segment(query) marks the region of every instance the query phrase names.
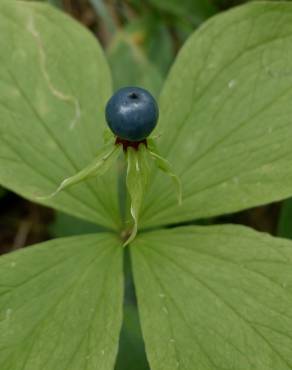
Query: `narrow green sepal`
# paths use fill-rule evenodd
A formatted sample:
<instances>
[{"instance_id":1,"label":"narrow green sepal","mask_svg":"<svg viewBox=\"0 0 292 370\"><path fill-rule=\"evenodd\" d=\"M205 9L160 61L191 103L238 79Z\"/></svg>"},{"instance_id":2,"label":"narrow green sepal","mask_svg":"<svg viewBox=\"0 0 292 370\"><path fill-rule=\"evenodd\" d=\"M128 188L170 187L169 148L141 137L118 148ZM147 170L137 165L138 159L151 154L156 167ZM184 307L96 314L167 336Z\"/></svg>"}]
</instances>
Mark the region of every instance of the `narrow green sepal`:
<instances>
[{"instance_id":1,"label":"narrow green sepal","mask_svg":"<svg viewBox=\"0 0 292 370\"><path fill-rule=\"evenodd\" d=\"M127 149L126 157L127 161L127 170L126 183L128 191L130 196L131 202L130 210L134 223L130 236L123 245L125 246L132 242L137 234L139 214L141 207L144 195L146 191L149 180L150 174L150 166L151 160L148 149L146 148L144 144L140 144L138 150L131 147Z\"/></svg>"},{"instance_id":2,"label":"narrow green sepal","mask_svg":"<svg viewBox=\"0 0 292 370\"><path fill-rule=\"evenodd\" d=\"M36 197L41 200L49 199L55 196L60 192L65 189L78 183L84 181L89 178L97 176L102 175L109 169L118 158L122 150L122 146L111 143L106 145L102 148L97 156L89 165L76 174L63 180L59 187L52 193L46 196Z\"/></svg>"},{"instance_id":3,"label":"narrow green sepal","mask_svg":"<svg viewBox=\"0 0 292 370\"><path fill-rule=\"evenodd\" d=\"M177 196L179 205L181 205L182 201L182 187L181 182L179 178L172 170L171 164L165 159L155 152L153 146L149 152L149 153L152 157L160 169L172 178L175 184L177 192Z\"/></svg>"}]
</instances>

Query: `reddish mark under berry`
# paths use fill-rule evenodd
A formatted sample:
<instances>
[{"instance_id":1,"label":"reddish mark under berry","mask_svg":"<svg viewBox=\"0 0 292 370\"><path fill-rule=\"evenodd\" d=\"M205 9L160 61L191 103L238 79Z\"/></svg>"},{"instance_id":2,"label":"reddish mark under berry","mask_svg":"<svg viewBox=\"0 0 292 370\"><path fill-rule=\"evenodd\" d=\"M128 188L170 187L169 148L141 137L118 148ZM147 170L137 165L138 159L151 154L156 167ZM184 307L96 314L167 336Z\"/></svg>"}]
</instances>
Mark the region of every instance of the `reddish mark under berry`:
<instances>
[{"instance_id":1,"label":"reddish mark under berry","mask_svg":"<svg viewBox=\"0 0 292 370\"><path fill-rule=\"evenodd\" d=\"M139 141L130 141L117 137L115 143L117 145L123 145L123 150L126 151L128 147L132 147L133 149L138 150L138 148L140 144L144 144L147 148L147 141L146 139Z\"/></svg>"}]
</instances>

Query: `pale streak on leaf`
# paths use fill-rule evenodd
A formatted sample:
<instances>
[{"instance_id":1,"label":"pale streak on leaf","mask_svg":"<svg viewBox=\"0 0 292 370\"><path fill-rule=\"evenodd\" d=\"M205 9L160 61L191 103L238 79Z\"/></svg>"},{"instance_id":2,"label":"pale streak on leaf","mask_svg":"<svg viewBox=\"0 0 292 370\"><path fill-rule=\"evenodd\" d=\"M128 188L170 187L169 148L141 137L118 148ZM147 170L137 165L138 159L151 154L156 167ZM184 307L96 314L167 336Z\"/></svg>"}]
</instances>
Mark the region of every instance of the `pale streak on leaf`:
<instances>
[{"instance_id":1,"label":"pale streak on leaf","mask_svg":"<svg viewBox=\"0 0 292 370\"><path fill-rule=\"evenodd\" d=\"M82 170L76 174L63 180L59 187L51 194L47 196L41 196L36 198L40 200L49 199L57 195L60 191L64 190L69 187L77 184L89 178L96 176L100 176L104 174L114 163L118 158L121 152L122 148L120 145L116 145L112 144L107 145L102 149L100 154L87 166Z\"/></svg>"},{"instance_id":2,"label":"pale streak on leaf","mask_svg":"<svg viewBox=\"0 0 292 370\"><path fill-rule=\"evenodd\" d=\"M58 99L65 102L71 103L74 107L75 113L70 124L69 128L72 130L80 119L81 117L81 112L79 100L75 97L71 95L68 95L58 89L53 83L49 74L47 67L47 60L45 50L42 39L40 34L37 30L35 24L32 14L29 18L27 25L27 29L29 32L35 39L37 43L40 60L40 64L41 70L49 89L54 96Z\"/></svg>"},{"instance_id":3,"label":"pale streak on leaf","mask_svg":"<svg viewBox=\"0 0 292 370\"><path fill-rule=\"evenodd\" d=\"M36 2L1 0L0 5L0 34L8 36L0 38L1 50L1 120L0 129L5 135L1 136L0 181L2 185L27 198L36 200L36 196L47 195L56 189L62 180L76 173L90 163L103 143L102 133L104 125L104 107L111 93L111 83L110 72L100 45L94 37L73 19L52 7ZM116 189L117 172L115 168L100 179L93 179L42 203L75 216L111 229L116 229L120 223L118 200ZM42 72L40 53L36 39L27 28L31 16L37 32L41 37L45 53L47 70L54 85L65 94L72 95L78 99L81 109L81 119L71 131L69 126L75 112L72 103L58 99L50 90ZM57 55L60 63L56 66L54 62ZM11 94L17 90L18 97ZM91 98L87 98L89 90ZM78 78L75 77L78 69Z\"/></svg>"},{"instance_id":4,"label":"pale streak on leaf","mask_svg":"<svg viewBox=\"0 0 292 370\"><path fill-rule=\"evenodd\" d=\"M164 172L172 178L175 184L177 192L178 204L181 205L182 203L182 187L181 182L178 176L172 171L171 164L165 159L153 151L150 151L150 154L155 161L158 167Z\"/></svg>"}]
</instances>

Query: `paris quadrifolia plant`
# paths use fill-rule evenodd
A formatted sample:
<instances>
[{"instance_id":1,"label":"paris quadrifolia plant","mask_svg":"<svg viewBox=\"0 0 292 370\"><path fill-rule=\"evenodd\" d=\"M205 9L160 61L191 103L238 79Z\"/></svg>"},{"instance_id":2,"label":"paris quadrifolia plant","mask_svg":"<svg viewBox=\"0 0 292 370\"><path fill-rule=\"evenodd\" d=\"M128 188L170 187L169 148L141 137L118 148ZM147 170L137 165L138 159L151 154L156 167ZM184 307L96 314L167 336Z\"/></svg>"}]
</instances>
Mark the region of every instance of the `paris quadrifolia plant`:
<instances>
[{"instance_id":1,"label":"paris quadrifolia plant","mask_svg":"<svg viewBox=\"0 0 292 370\"><path fill-rule=\"evenodd\" d=\"M89 165L76 174L62 181L57 190L47 197L43 197L43 199L49 198L56 195L61 191L88 178L104 174L116 161L120 155L122 149L126 155L127 164L126 185L131 198L130 212L133 218L134 224L130 231L129 238L127 232L122 233L128 238L124 244L125 247L128 244L135 238L138 228L138 218L144 194L146 190L149 181L152 158L159 168L167 173L174 179L177 189L179 205L181 202L181 184L179 178L171 171L171 167L167 160L160 156L157 152L154 141L149 136L155 127L158 119L159 113L157 103L150 93L143 89L135 87L126 87L121 89L113 95L107 104L106 109L106 120L114 136L110 135L105 131L104 135L106 142L97 156Z\"/></svg>"},{"instance_id":2,"label":"paris quadrifolia plant","mask_svg":"<svg viewBox=\"0 0 292 370\"><path fill-rule=\"evenodd\" d=\"M113 94L110 73L105 57L95 38L71 18L45 4L13 0L0 0L0 184L26 198L102 226L103 232L55 239L2 256L0 260L0 370L114 370L123 315L124 280L123 255L129 251L141 325L149 365L152 370L287 370L292 369L292 242L237 225L216 225L217 216L281 200L292 195L292 2L252 2L213 17L195 31L180 51L163 87L157 104L149 92L137 87L127 87ZM204 226L195 220L207 220ZM158 168L170 175L166 177Z\"/></svg>"}]
</instances>

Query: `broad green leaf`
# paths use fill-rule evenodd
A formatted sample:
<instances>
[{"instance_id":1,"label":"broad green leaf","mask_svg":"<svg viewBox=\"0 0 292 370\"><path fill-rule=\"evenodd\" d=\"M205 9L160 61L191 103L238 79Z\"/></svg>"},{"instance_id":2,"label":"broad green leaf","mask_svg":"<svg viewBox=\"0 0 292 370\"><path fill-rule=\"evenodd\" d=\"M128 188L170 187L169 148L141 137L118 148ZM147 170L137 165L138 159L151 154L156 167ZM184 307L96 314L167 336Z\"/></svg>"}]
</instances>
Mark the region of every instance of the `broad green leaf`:
<instances>
[{"instance_id":1,"label":"broad green leaf","mask_svg":"<svg viewBox=\"0 0 292 370\"><path fill-rule=\"evenodd\" d=\"M149 61L142 48L137 45L137 39L144 36L139 33L140 32L132 33L125 31L118 32L107 51L108 60L112 71L115 90L125 86L139 86L151 91L154 96L158 96L162 85L162 77L156 66Z\"/></svg>"},{"instance_id":2,"label":"broad green leaf","mask_svg":"<svg viewBox=\"0 0 292 370\"><path fill-rule=\"evenodd\" d=\"M110 77L104 56L95 38L69 17L46 4L4 0L0 4L0 125L0 183L27 198L34 200L39 196L53 192L64 178L72 176L86 166L94 158L103 142L104 120L104 107L110 94ZM64 192L55 198L41 202L71 214L111 228L118 226L118 205L116 193L116 168L102 179L90 180Z\"/></svg>"},{"instance_id":3,"label":"broad green leaf","mask_svg":"<svg viewBox=\"0 0 292 370\"><path fill-rule=\"evenodd\" d=\"M178 207L172 189L162 176L156 176L141 213L141 222L145 228L170 223L174 223L224 214L279 200L292 195L292 147L291 143L292 127L291 123L292 107L292 3L255 2L235 9L214 17L203 26L189 39L178 57L162 92L160 103L161 118L157 129L163 133L159 142L159 149L163 157L167 158L182 181L183 191L183 205Z\"/></svg>"},{"instance_id":4,"label":"broad green leaf","mask_svg":"<svg viewBox=\"0 0 292 370\"><path fill-rule=\"evenodd\" d=\"M117 239L109 233L57 239L0 257L0 370L89 370L112 370L117 352L118 340L122 319L123 286L122 249Z\"/></svg>"},{"instance_id":5,"label":"broad green leaf","mask_svg":"<svg viewBox=\"0 0 292 370\"><path fill-rule=\"evenodd\" d=\"M167 370L171 369L192 370L273 370L277 369L288 370L292 368L292 245L289 240L275 238L254 231L244 226L186 227L140 234L131 247L135 282L143 334L148 358L152 370Z\"/></svg>"},{"instance_id":6,"label":"broad green leaf","mask_svg":"<svg viewBox=\"0 0 292 370\"><path fill-rule=\"evenodd\" d=\"M130 198L130 212L134 223L130 232L130 236L125 243L125 246L131 242L135 238L138 229L139 215L141 207L145 194L149 181L150 172L151 164L151 159L147 149L144 144L140 144L138 150L131 147L131 146L127 148L126 159L127 157L127 165L126 184L127 188Z\"/></svg>"}]
</instances>

